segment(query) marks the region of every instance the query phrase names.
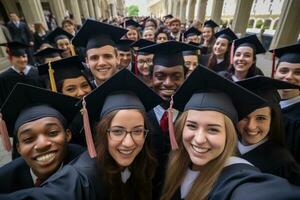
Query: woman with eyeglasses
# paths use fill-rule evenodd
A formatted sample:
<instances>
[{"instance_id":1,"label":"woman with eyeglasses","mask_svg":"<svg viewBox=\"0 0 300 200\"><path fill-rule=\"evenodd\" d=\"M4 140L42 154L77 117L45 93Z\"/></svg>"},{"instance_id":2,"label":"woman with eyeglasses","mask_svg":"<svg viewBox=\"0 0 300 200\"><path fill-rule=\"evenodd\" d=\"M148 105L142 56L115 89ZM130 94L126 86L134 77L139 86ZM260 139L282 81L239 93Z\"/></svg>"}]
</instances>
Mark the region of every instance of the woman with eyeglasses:
<instances>
[{"instance_id":1,"label":"woman with eyeglasses","mask_svg":"<svg viewBox=\"0 0 300 200\"><path fill-rule=\"evenodd\" d=\"M3 196L0 195L0 199L4 198L21 199L27 198L32 199L88 199L93 200L119 199L130 200L139 199L152 200L152 181L155 171L156 161L152 154L150 146L151 132L146 116L146 112L156 106L161 102L161 98L125 68L116 74L88 95L82 103L84 108L84 119L88 111L89 118L96 123L94 131L95 147L93 145L91 135L87 134L87 141L88 151L84 153L63 169L44 183L40 189L22 190L24 191ZM88 120L85 120L85 126L88 126Z\"/></svg>"}]
</instances>

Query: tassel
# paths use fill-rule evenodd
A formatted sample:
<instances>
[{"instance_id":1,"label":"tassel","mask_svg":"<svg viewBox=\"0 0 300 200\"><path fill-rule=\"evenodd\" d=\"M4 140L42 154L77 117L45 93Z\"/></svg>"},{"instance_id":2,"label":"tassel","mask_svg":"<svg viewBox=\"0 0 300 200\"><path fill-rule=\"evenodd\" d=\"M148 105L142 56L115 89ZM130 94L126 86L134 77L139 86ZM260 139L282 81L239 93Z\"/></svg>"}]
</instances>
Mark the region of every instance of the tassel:
<instances>
[{"instance_id":1,"label":"tassel","mask_svg":"<svg viewBox=\"0 0 300 200\"><path fill-rule=\"evenodd\" d=\"M55 81L54 74L54 70L52 69L51 62L49 62L48 65L48 71L50 82L51 89L53 92L57 92L56 82Z\"/></svg>"},{"instance_id":2,"label":"tassel","mask_svg":"<svg viewBox=\"0 0 300 200\"><path fill-rule=\"evenodd\" d=\"M275 48L272 52L272 71L271 78L274 78L275 70Z\"/></svg>"},{"instance_id":3,"label":"tassel","mask_svg":"<svg viewBox=\"0 0 300 200\"><path fill-rule=\"evenodd\" d=\"M9 136L7 129L6 123L5 122L2 118L2 114L0 112L0 133L2 140L3 145L6 150L6 151L10 152L12 148L12 147Z\"/></svg>"},{"instance_id":4,"label":"tassel","mask_svg":"<svg viewBox=\"0 0 300 200\"><path fill-rule=\"evenodd\" d=\"M71 56L76 56L75 50L73 45L71 43L69 46L69 51L70 49Z\"/></svg>"},{"instance_id":5,"label":"tassel","mask_svg":"<svg viewBox=\"0 0 300 200\"><path fill-rule=\"evenodd\" d=\"M234 40L231 45L230 56L230 64L233 65L234 49Z\"/></svg>"},{"instance_id":6,"label":"tassel","mask_svg":"<svg viewBox=\"0 0 300 200\"><path fill-rule=\"evenodd\" d=\"M171 96L170 107L168 109L168 120L169 134L171 146L172 150L176 150L178 149L178 145L176 140L175 135L173 120L173 95Z\"/></svg>"},{"instance_id":7,"label":"tassel","mask_svg":"<svg viewBox=\"0 0 300 200\"><path fill-rule=\"evenodd\" d=\"M91 158L95 158L97 155L95 147L92 136L89 120L88 112L86 108L86 103L85 98L84 96L82 102L83 110L82 108L83 116L83 120L85 135L88 151Z\"/></svg>"}]
</instances>

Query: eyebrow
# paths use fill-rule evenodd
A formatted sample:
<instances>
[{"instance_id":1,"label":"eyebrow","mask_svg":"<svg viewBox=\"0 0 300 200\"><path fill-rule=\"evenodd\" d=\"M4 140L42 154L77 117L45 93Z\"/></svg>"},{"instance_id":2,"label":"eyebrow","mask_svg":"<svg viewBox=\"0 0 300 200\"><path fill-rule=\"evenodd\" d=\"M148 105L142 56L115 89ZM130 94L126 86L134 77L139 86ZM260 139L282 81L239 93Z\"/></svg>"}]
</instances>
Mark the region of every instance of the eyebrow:
<instances>
[{"instance_id":1,"label":"eyebrow","mask_svg":"<svg viewBox=\"0 0 300 200\"><path fill-rule=\"evenodd\" d=\"M30 133L28 132L32 131L32 128L28 128L24 130L17 134L20 136L23 134ZM60 127L60 125L56 123L48 123L44 126L47 128L51 128L49 127L55 126Z\"/></svg>"},{"instance_id":2,"label":"eyebrow","mask_svg":"<svg viewBox=\"0 0 300 200\"><path fill-rule=\"evenodd\" d=\"M207 124L207 126L211 126L222 127L222 125L218 124ZM198 124L196 122L189 120L185 121L193 124Z\"/></svg>"}]
</instances>

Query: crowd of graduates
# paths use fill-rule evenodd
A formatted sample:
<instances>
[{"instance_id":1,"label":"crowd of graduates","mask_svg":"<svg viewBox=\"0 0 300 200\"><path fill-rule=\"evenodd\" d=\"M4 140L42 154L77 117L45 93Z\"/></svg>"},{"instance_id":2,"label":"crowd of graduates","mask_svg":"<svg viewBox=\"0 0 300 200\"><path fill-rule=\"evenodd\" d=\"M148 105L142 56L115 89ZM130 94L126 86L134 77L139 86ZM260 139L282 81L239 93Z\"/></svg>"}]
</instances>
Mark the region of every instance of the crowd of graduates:
<instances>
[{"instance_id":1,"label":"crowd of graduates","mask_svg":"<svg viewBox=\"0 0 300 200\"><path fill-rule=\"evenodd\" d=\"M11 65L0 74L0 133L5 149L12 152L12 161L0 168L0 199L126 199L159 199L163 200L178 199L215 199L300 199L300 43L269 50L273 55L272 77L266 77L256 64L256 55L267 52L255 34L239 38L229 27L221 27L212 20L191 24L187 27L178 18L168 15L161 19L144 17L103 20L86 19L82 26L77 28L71 19L64 20L62 26L44 34L42 38L29 42L14 40L0 45L5 46ZM30 55L34 48L33 57L29 59Z\"/></svg>"}]
</instances>

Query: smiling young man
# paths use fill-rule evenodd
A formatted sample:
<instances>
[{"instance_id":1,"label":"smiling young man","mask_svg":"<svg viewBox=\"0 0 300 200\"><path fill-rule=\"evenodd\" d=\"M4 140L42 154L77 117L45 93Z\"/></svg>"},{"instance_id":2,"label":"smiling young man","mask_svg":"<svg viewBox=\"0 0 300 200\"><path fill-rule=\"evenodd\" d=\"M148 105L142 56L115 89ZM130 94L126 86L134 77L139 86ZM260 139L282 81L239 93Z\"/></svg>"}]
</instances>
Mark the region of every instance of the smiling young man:
<instances>
[{"instance_id":1,"label":"smiling young man","mask_svg":"<svg viewBox=\"0 0 300 200\"><path fill-rule=\"evenodd\" d=\"M116 47L116 43L122 36L126 34L127 30L114 26L104 23L95 21L95 20L88 19L73 39L72 42L76 47L82 47L86 48L86 63L92 74L94 79L93 83L92 81L93 86L97 87L99 86L117 72L120 61Z\"/></svg>"},{"instance_id":2,"label":"smiling young man","mask_svg":"<svg viewBox=\"0 0 300 200\"><path fill-rule=\"evenodd\" d=\"M17 141L17 149L21 156L0 168L0 179L5 181L0 181L0 193L8 193L27 188L36 187L40 186L45 180L56 172L84 151L82 147L67 143L71 138L71 131L67 129L67 125L78 111L74 105L78 99L43 89L24 84L17 84L9 97L1 109L3 118L7 125L9 134Z\"/></svg>"}]
</instances>

